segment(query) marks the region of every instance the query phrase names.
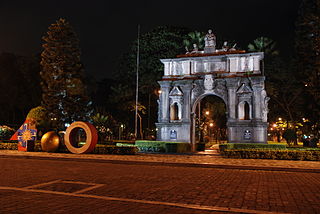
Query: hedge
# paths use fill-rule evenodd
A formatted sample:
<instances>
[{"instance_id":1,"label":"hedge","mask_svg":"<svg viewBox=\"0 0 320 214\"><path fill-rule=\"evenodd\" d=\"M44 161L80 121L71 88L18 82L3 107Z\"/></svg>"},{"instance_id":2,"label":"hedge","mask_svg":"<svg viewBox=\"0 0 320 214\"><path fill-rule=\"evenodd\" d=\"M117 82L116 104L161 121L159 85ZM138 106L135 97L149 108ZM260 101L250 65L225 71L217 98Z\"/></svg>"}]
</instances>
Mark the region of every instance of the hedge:
<instances>
[{"instance_id":1,"label":"hedge","mask_svg":"<svg viewBox=\"0 0 320 214\"><path fill-rule=\"evenodd\" d=\"M115 146L105 145L101 145L97 144L93 152L95 154L113 154L128 155L132 155L137 154L138 150L138 148L130 146Z\"/></svg>"},{"instance_id":2,"label":"hedge","mask_svg":"<svg viewBox=\"0 0 320 214\"><path fill-rule=\"evenodd\" d=\"M228 143L226 144L220 144L219 146L219 150L222 151L226 150L226 149L230 150L234 149L238 150L247 149L263 149L280 150L284 150L286 149L286 145L284 144L272 144L254 143Z\"/></svg>"},{"instance_id":3,"label":"hedge","mask_svg":"<svg viewBox=\"0 0 320 214\"><path fill-rule=\"evenodd\" d=\"M93 152L91 153L98 154L121 154L132 155L137 153L138 151L139 150L135 147L123 146L122 147L109 145L103 145L97 144ZM17 143L6 143L0 142L0 150L17 150ZM60 146L58 150L58 152L63 153L69 153L69 152L65 146L66 145L60 144ZM35 144L34 151L37 152L41 152L41 146L40 142L36 142Z\"/></svg>"},{"instance_id":4,"label":"hedge","mask_svg":"<svg viewBox=\"0 0 320 214\"><path fill-rule=\"evenodd\" d=\"M221 155L222 155L229 158L234 158L255 159L268 159L289 160L303 160L316 161L320 161L320 151L318 150L304 150L306 151L300 150L272 150L250 149L243 149L239 150L235 149L226 149L223 151L221 151Z\"/></svg>"},{"instance_id":5,"label":"hedge","mask_svg":"<svg viewBox=\"0 0 320 214\"><path fill-rule=\"evenodd\" d=\"M135 142L135 146L137 146L140 152L158 152L177 153L183 153L190 152L191 150L191 148L190 143L180 142L176 142L158 141L149 141L139 140Z\"/></svg>"}]
</instances>

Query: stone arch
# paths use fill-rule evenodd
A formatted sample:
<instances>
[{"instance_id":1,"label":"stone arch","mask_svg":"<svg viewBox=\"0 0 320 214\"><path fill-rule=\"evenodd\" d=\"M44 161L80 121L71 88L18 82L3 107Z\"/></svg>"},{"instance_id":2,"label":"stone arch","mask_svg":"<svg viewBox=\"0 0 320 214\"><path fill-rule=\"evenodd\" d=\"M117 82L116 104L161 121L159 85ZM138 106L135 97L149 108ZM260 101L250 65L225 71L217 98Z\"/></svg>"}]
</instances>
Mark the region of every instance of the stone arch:
<instances>
[{"instance_id":1,"label":"stone arch","mask_svg":"<svg viewBox=\"0 0 320 214\"><path fill-rule=\"evenodd\" d=\"M265 78L259 64L263 59L263 53L250 53L240 52L236 54L228 53L222 55L213 53L212 55L198 56L183 56L171 59L160 59L164 66L164 75L159 82L162 92L159 98L159 105L157 129L157 139L163 141L171 141L188 142L194 144L195 113L197 104L204 98L211 95L216 96L223 100L226 108L227 126L227 141L230 143L266 143L267 137L267 127L268 99L265 89ZM175 133L176 138L171 138L170 133Z\"/></svg>"},{"instance_id":2,"label":"stone arch","mask_svg":"<svg viewBox=\"0 0 320 214\"><path fill-rule=\"evenodd\" d=\"M227 102L225 97L213 92L209 93L204 93L198 96L195 100L192 105L191 114L193 114L194 113L197 106L200 101L204 98L208 96L215 96L220 98L225 103L227 112L228 112L227 106Z\"/></svg>"}]
</instances>

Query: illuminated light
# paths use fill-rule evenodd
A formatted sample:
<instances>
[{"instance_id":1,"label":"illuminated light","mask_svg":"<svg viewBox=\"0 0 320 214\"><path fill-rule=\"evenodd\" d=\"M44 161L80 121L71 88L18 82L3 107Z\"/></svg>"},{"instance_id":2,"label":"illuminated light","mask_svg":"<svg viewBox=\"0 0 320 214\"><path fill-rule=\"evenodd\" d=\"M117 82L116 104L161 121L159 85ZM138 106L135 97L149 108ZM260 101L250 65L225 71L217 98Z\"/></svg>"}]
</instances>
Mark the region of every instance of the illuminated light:
<instances>
[{"instance_id":1,"label":"illuminated light","mask_svg":"<svg viewBox=\"0 0 320 214\"><path fill-rule=\"evenodd\" d=\"M158 94L161 94L163 92L160 90L158 90Z\"/></svg>"},{"instance_id":2,"label":"illuminated light","mask_svg":"<svg viewBox=\"0 0 320 214\"><path fill-rule=\"evenodd\" d=\"M273 124L273 127L277 127L277 124Z\"/></svg>"},{"instance_id":3,"label":"illuminated light","mask_svg":"<svg viewBox=\"0 0 320 214\"><path fill-rule=\"evenodd\" d=\"M280 121L283 119L280 117L277 119Z\"/></svg>"},{"instance_id":4,"label":"illuminated light","mask_svg":"<svg viewBox=\"0 0 320 214\"><path fill-rule=\"evenodd\" d=\"M273 128L270 128L270 130L273 130Z\"/></svg>"},{"instance_id":5,"label":"illuminated light","mask_svg":"<svg viewBox=\"0 0 320 214\"><path fill-rule=\"evenodd\" d=\"M211 112L207 111L205 113L206 115L210 115L208 114Z\"/></svg>"},{"instance_id":6,"label":"illuminated light","mask_svg":"<svg viewBox=\"0 0 320 214\"><path fill-rule=\"evenodd\" d=\"M65 127L69 127L70 125L70 123L65 123Z\"/></svg>"},{"instance_id":7,"label":"illuminated light","mask_svg":"<svg viewBox=\"0 0 320 214\"><path fill-rule=\"evenodd\" d=\"M214 127L212 126L215 124L211 123L209 125L210 127Z\"/></svg>"},{"instance_id":8,"label":"illuminated light","mask_svg":"<svg viewBox=\"0 0 320 214\"><path fill-rule=\"evenodd\" d=\"M124 125L122 123L120 127L123 128L124 128Z\"/></svg>"},{"instance_id":9,"label":"illuminated light","mask_svg":"<svg viewBox=\"0 0 320 214\"><path fill-rule=\"evenodd\" d=\"M270 132L269 134L268 132L268 136L271 136Z\"/></svg>"},{"instance_id":10,"label":"illuminated light","mask_svg":"<svg viewBox=\"0 0 320 214\"><path fill-rule=\"evenodd\" d=\"M309 84L305 84L306 88L308 85Z\"/></svg>"}]
</instances>

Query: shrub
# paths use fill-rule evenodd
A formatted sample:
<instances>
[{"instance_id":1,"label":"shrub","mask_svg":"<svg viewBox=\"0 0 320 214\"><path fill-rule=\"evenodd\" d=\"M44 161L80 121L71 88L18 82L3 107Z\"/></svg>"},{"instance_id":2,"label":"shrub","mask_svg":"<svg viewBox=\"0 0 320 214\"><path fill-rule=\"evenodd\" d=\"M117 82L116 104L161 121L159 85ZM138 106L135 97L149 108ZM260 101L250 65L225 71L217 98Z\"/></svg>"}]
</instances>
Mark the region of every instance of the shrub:
<instances>
[{"instance_id":1,"label":"shrub","mask_svg":"<svg viewBox=\"0 0 320 214\"><path fill-rule=\"evenodd\" d=\"M95 154L112 154L129 155L133 155L137 153L138 152L138 148L133 146L121 146L103 145L96 145L96 146L93 152Z\"/></svg>"},{"instance_id":2,"label":"shrub","mask_svg":"<svg viewBox=\"0 0 320 214\"><path fill-rule=\"evenodd\" d=\"M189 152L191 149L191 147L189 143L181 142L176 142L156 141L146 141L140 140L135 142L135 145L138 147L139 151L146 152L163 152L182 153Z\"/></svg>"},{"instance_id":3,"label":"shrub","mask_svg":"<svg viewBox=\"0 0 320 214\"><path fill-rule=\"evenodd\" d=\"M238 150L245 149L275 149L279 150L284 149L282 150L286 149L286 145L282 144L271 144L253 143L229 143L225 144L221 144L219 145L219 149L220 151L224 151L226 149L230 150L234 149Z\"/></svg>"},{"instance_id":4,"label":"shrub","mask_svg":"<svg viewBox=\"0 0 320 214\"><path fill-rule=\"evenodd\" d=\"M135 144L138 147L139 151L146 152L165 152L166 149L165 144L168 142L158 141L136 141Z\"/></svg>"},{"instance_id":5,"label":"shrub","mask_svg":"<svg viewBox=\"0 0 320 214\"><path fill-rule=\"evenodd\" d=\"M133 155L137 153L139 149L135 147L123 146L122 147L118 146L106 145L101 145L97 144L93 152L91 153L98 154L116 154L129 155ZM0 150L17 150L18 146L17 141L13 141L9 142L0 142ZM69 153L69 152L64 144L60 144L58 151L61 153ZM41 143L38 141L36 141L34 149L34 152L40 152L42 151L41 147Z\"/></svg>"},{"instance_id":6,"label":"shrub","mask_svg":"<svg viewBox=\"0 0 320 214\"><path fill-rule=\"evenodd\" d=\"M291 129L288 129L286 130L285 131L282 136L283 136L283 137L287 142L288 145L291 145L289 144L297 139L297 136L295 130Z\"/></svg>"},{"instance_id":7,"label":"shrub","mask_svg":"<svg viewBox=\"0 0 320 214\"><path fill-rule=\"evenodd\" d=\"M12 128L8 126L4 125L2 126L0 126L0 139L3 140L9 140L11 136L15 133L15 129Z\"/></svg>"},{"instance_id":8,"label":"shrub","mask_svg":"<svg viewBox=\"0 0 320 214\"><path fill-rule=\"evenodd\" d=\"M0 150L17 150L18 146L18 144L16 143L0 143Z\"/></svg>"},{"instance_id":9,"label":"shrub","mask_svg":"<svg viewBox=\"0 0 320 214\"><path fill-rule=\"evenodd\" d=\"M319 161L320 159L320 151L318 150L309 151L297 150L272 150L250 149L243 149L239 150L235 149L228 150L230 149L226 149L220 153L222 154L222 155L229 158L234 158L255 159L269 159L290 160L302 160Z\"/></svg>"}]
</instances>

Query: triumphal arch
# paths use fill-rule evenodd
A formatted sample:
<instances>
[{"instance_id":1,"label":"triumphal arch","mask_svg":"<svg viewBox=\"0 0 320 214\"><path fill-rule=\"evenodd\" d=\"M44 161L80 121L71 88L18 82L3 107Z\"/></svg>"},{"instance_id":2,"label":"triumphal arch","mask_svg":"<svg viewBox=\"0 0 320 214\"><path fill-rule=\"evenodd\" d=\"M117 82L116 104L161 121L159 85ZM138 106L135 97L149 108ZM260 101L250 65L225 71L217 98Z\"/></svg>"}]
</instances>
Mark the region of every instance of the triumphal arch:
<instances>
[{"instance_id":1,"label":"triumphal arch","mask_svg":"<svg viewBox=\"0 0 320 214\"><path fill-rule=\"evenodd\" d=\"M193 50L171 59L160 59L164 66L164 74L162 80L158 82L161 88L161 93L158 102L158 107L157 140L166 141L189 142L194 146L195 142L195 125L196 105L205 97L211 95L217 96L223 100L226 106L227 128L227 141L230 143L266 143L267 139L267 122L268 104L269 98L266 93L264 84L265 78L263 73L262 62L264 56L262 52L252 52L248 53L242 50L237 50L234 46L229 48L226 41L221 49L216 49L215 36L212 35L210 29L205 39L205 47L203 51L199 51L195 44Z\"/></svg>"}]
</instances>

